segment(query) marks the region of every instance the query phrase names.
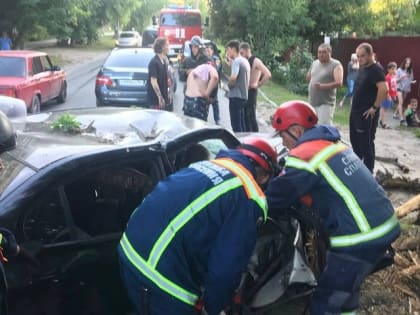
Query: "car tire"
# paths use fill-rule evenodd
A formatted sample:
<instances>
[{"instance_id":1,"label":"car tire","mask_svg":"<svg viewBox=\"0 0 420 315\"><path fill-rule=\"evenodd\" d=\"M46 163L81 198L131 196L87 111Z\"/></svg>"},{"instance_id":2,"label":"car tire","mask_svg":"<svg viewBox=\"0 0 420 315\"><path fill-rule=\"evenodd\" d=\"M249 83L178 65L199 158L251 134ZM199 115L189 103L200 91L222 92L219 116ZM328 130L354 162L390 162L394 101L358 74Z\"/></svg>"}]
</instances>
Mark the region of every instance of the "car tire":
<instances>
[{"instance_id":1,"label":"car tire","mask_svg":"<svg viewBox=\"0 0 420 315\"><path fill-rule=\"evenodd\" d=\"M30 112L28 113L36 114L40 113L41 102L39 96L37 95L35 95L32 100L31 104L28 111Z\"/></svg>"},{"instance_id":2,"label":"car tire","mask_svg":"<svg viewBox=\"0 0 420 315\"><path fill-rule=\"evenodd\" d=\"M60 104L65 103L65 102L67 98L67 85L66 81L64 81L61 88L60 93L56 100L57 100L57 103Z\"/></svg>"}]
</instances>

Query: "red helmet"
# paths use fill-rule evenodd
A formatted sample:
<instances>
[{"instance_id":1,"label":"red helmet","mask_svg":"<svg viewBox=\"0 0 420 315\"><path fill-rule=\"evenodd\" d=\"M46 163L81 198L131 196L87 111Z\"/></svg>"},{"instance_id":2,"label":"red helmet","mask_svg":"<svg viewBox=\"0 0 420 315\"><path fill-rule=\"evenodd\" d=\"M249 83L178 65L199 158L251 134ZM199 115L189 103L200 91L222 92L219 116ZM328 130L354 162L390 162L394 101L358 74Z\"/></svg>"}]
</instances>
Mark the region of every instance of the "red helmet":
<instances>
[{"instance_id":1,"label":"red helmet","mask_svg":"<svg viewBox=\"0 0 420 315\"><path fill-rule=\"evenodd\" d=\"M273 128L279 131L283 131L287 130L290 126L295 125L300 125L306 128L310 128L314 126L318 122L318 118L316 113L312 106L308 103L303 101L297 100L292 100L294 101L289 101L282 104L280 106L276 111L274 115L272 120L272 124Z\"/></svg>"},{"instance_id":2,"label":"red helmet","mask_svg":"<svg viewBox=\"0 0 420 315\"><path fill-rule=\"evenodd\" d=\"M269 173L273 173L277 162L277 151L273 144L263 138L255 137L249 137L244 139L238 150L240 152L253 160L267 172Z\"/></svg>"}]
</instances>

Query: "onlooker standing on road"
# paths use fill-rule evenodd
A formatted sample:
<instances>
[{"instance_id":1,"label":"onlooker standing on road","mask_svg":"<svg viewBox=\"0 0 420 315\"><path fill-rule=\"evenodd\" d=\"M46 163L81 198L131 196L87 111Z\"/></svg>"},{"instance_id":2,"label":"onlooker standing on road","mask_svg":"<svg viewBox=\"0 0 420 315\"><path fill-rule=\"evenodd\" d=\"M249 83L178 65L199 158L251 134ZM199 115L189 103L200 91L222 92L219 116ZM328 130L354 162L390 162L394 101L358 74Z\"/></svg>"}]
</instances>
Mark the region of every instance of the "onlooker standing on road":
<instances>
[{"instance_id":1,"label":"onlooker standing on road","mask_svg":"<svg viewBox=\"0 0 420 315\"><path fill-rule=\"evenodd\" d=\"M193 69L187 79L187 86L184 97L184 103L183 110L185 115L201 119L207 121L208 118L209 104L214 103L214 100L217 96L214 91L217 91L217 87L219 79L216 68L211 64L203 64Z\"/></svg>"},{"instance_id":2,"label":"onlooker standing on road","mask_svg":"<svg viewBox=\"0 0 420 315\"><path fill-rule=\"evenodd\" d=\"M8 35L8 34L5 30L4 32L3 30L2 35L0 38L0 50L11 50L12 46L12 42Z\"/></svg>"},{"instance_id":3,"label":"onlooker standing on road","mask_svg":"<svg viewBox=\"0 0 420 315\"><path fill-rule=\"evenodd\" d=\"M406 57L403 61L397 71L396 76L397 81L398 85L398 104L396 109L394 113L394 118L399 119L401 124L405 123L404 122L404 118L403 114L404 102L408 94L411 90L411 84L417 83L413 76L413 68L411 58Z\"/></svg>"},{"instance_id":4,"label":"onlooker standing on road","mask_svg":"<svg viewBox=\"0 0 420 315\"><path fill-rule=\"evenodd\" d=\"M388 95L386 99L382 102L380 110L380 115L379 126L382 128L386 129L390 129L390 127L385 123L386 111L390 108L392 108L395 100L396 100L397 96L397 84L396 80L395 75L397 68L397 64L394 62L390 62L387 66L387 70L386 81L388 89Z\"/></svg>"},{"instance_id":5,"label":"onlooker standing on road","mask_svg":"<svg viewBox=\"0 0 420 315\"><path fill-rule=\"evenodd\" d=\"M208 63L210 59L207 55L202 39L198 35L191 37L190 45L191 55L184 60L180 66L181 71L180 72L180 76L186 81L189 73L196 67L202 64Z\"/></svg>"},{"instance_id":6,"label":"onlooker standing on road","mask_svg":"<svg viewBox=\"0 0 420 315\"><path fill-rule=\"evenodd\" d=\"M346 79L347 87L347 92L344 96L342 100L340 101L339 106L341 107L343 106L346 99L350 99L350 105L351 107L354 88L354 84L358 74L359 66L356 53L351 54L351 59L349 62L347 66L347 75Z\"/></svg>"},{"instance_id":7,"label":"onlooker standing on road","mask_svg":"<svg viewBox=\"0 0 420 315\"><path fill-rule=\"evenodd\" d=\"M169 102L168 89L168 72L167 55L169 48L169 44L168 39L163 37L158 37L153 44L153 48L156 55L150 60L148 67L147 97L147 103L150 108L164 109Z\"/></svg>"},{"instance_id":8,"label":"onlooker standing on road","mask_svg":"<svg viewBox=\"0 0 420 315\"><path fill-rule=\"evenodd\" d=\"M239 41L235 40L230 40L227 45L227 62L231 67L231 74L228 81L229 93L229 106L231 125L234 132L241 132L245 131L245 108L248 97L248 88L250 80L250 66L248 61L243 57L239 55Z\"/></svg>"},{"instance_id":9,"label":"onlooker standing on road","mask_svg":"<svg viewBox=\"0 0 420 315\"><path fill-rule=\"evenodd\" d=\"M252 55L251 50L249 43L244 42L240 44L240 55L248 60L250 67L250 79L248 93L248 98L247 103L245 109L245 131L254 132L259 132L258 125L256 118L256 112L257 98L258 88L265 84L271 77L271 72L264 64L260 59Z\"/></svg>"},{"instance_id":10,"label":"onlooker standing on road","mask_svg":"<svg viewBox=\"0 0 420 315\"><path fill-rule=\"evenodd\" d=\"M357 47L356 51L360 66L360 69L356 80L352 106L350 114L350 140L354 151L372 173L373 172L375 159L375 146L374 141L379 118L379 114L378 110L388 94L388 90L382 66L378 66L374 59L373 47L368 43L362 43Z\"/></svg>"},{"instance_id":11,"label":"onlooker standing on road","mask_svg":"<svg viewBox=\"0 0 420 315\"><path fill-rule=\"evenodd\" d=\"M318 48L318 59L313 62L307 74L306 78L309 83L308 88L309 102L315 109L319 119L319 123L322 124L332 125L333 117L336 101L336 91L337 87L341 87L343 83L343 67L339 61L331 57L332 53L331 45L323 43Z\"/></svg>"},{"instance_id":12,"label":"onlooker standing on road","mask_svg":"<svg viewBox=\"0 0 420 315\"><path fill-rule=\"evenodd\" d=\"M214 48L211 44L207 46L207 52L208 56L211 60L217 71L217 72L219 79L219 83L221 82L222 70L222 64L220 58L217 54L215 54ZM220 112L218 98L218 84L216 87L214 94L215 96L213 101L211 104L213 111L213 115L215 123L218 125L220 124Z\"/></svg>"}]
</instances>

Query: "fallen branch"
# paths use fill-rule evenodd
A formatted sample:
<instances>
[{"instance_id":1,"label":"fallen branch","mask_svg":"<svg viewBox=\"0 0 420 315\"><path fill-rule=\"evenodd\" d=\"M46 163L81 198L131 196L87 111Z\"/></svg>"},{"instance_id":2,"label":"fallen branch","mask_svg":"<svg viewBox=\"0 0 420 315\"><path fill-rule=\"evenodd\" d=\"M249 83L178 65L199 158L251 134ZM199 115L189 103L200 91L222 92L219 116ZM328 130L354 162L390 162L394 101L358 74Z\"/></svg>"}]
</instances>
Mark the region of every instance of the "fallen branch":
<instances>
[{"instance_id":1,"label":"fallen branch","mask_svg":"<svg viewBox=\"0 0 420 315\"><path fill-rule=\"evenodd\" d=\"M420 272L420 265L413 265L415 266L411 266L402 270L401 272L406 275L410 276L416 274L418 272Z\"/></svg>"},{"instance_id":2,"label":"fallen branch","mask_svg":"<svg viewBox=\"0 0 420 315\"><path fill-rule=\"evenodd\" d=\"M378 156L375 156L375 159L382 162L390 163L396 165L399 169L403 171L403 173L407 173L410 171L409 167L399 161L398 158L394 158Z\"/></svg>"},{"instance_id":3,"label":"fallen branch","mask_svg":"<svg viewBox=\"0 0 420 315\"><path fill-rule=\"evenodd\" d=\"M417 299L417 295L409 289L404 286L404 287L398 284L395 284L395 287L399 290L405 294L414 298Z\"/></svg>"},{"instance_id":4,"label":"fallen branch","mask_svg":"<svg viewBox=\"0 0 420 315\"><path fill-rule=\"evenodd\" d=\"M410 213L418 209L420 209L420 194L412 198L408 201L396 209L396 211L398 218L400 218L404 217Z\"/></svg>"}]
</instances>

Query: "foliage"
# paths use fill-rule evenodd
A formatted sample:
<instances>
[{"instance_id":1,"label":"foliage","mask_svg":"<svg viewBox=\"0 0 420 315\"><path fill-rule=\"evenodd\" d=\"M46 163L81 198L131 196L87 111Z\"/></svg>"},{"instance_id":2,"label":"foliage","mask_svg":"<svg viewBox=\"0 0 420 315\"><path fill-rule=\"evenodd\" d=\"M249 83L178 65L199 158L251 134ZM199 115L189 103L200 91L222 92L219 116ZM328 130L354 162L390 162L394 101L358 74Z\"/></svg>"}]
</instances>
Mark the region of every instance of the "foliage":
<instances>
[{"instance_id":1,"label":"foliage","mask_svg":"<svg viewBox=\"0 0 420 315\"><path fill-rule=\"evenodd\" d=\"M289 62L273 60L269 64L274 80L284 85L288 89L294 93L302 95L307 95L307 89L306 76L307 72L310 67L313 60L312 56L308 48L308 45L302 45L297 47L291 51L290 56L290 60Z\"/></svg>"},{"instance_id":2,"label":"foliage","mask_svg":"<svg viewBox=\"0 0 420 315\"><path fill-rule=\"evenodd\" d=\"M415 24L416 4L411 0L372 0L370 3L370 10L376 22L371 26L374 33L378 34L382 34L385 32L395 31L406 32L411 30Z\"/></svg>"},{"instance_id":3,"label":"foliage","mask_svg":"<svg viewBox=\"0 0 420 315\"><path fill-rule=\"evenodd\" d=\"M61 131L65 133L80 133L80 129L81 123L77 121L75 116L66 113L66 114L61 115L56 121L52 123L51 127L52 129Z\"/></svg>"}]
</instances>

